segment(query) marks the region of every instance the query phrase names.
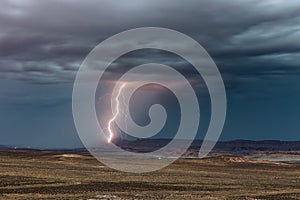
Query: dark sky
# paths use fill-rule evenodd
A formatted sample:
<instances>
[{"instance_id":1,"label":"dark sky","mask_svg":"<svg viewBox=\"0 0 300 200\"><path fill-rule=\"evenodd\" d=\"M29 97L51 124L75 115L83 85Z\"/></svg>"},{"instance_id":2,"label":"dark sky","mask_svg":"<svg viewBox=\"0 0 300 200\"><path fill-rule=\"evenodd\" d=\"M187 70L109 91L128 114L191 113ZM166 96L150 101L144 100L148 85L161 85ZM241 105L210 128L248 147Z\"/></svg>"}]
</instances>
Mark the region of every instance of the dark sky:
<instances>
[{"instance_id":1,"label":"dark sky","mask_svg":"<svg viewBox=\"0 0 300 200\"><path fill-rule=\"evenodd\" d=\"M82 61L97 44L108 37L127 29L150 26L170 28L186 34L196 40L207 50L218 66L225 84L228 101L227 117L221 140L244 139L261 140L265 139L300 140L300 19L300 0L294 0L233 0L229 1L221 0L163 0L124 0L120 1L102 0L87 1L55 0L48 1L32 0L1 0L0 6L0 144L5 144L47 148L63 147L67 148L82 146L74 126L71 107L73 82L77 71ZM154 57L155 61L169 63L179 66L182 63L175 59L171 59L163 53L156 53ZM126 62L134 64L134 59L129 57Z\"/></svg>"}]
</instances>

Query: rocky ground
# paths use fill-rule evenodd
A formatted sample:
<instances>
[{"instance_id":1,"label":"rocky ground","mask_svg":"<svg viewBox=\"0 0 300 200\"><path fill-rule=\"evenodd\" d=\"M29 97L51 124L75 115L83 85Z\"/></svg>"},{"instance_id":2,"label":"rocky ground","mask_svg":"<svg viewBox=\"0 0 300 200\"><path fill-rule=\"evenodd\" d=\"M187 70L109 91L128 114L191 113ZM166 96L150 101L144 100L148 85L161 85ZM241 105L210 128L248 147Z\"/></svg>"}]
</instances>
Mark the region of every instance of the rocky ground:
<instances>
[{"instance_id":1,"label":"rocky ground","mask_svg":"<svg viewBox=\"0 0 300 200\"><path fill-rule=\"evenodd\" d=\"M56 152L28 151L20 151L4 150L0 152L0 199L111 199L173 199L171 200L197 199L300 199L300 165L290 163L274 162L234 156L219 156L202 159L181 159L169 166L156 172L143 174L134 174L118 172L110 169L104 166L92 157L86 154L68 154Z\"/></svg>"}]
</instances>

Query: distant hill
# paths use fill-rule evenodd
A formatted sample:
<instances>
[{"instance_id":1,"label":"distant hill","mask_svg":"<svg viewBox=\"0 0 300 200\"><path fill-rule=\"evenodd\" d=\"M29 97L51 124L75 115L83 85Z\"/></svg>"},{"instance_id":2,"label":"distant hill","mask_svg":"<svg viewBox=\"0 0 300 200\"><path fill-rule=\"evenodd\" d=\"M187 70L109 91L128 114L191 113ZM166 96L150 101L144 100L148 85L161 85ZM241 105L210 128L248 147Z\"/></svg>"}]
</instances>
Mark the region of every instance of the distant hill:
<instances>
[{"instance_id":1,"label":"distant hill","mask_svg":"<svg viewBox=\"0 0 300 200\"><path fill-rule=\"evenodd\" d=\"M256 141L248 140L235 140L231 141L218 141L213 150L218 151L236 152L245 151L300 151L300 141L291 141L269 140ZM168 139L142 139L134 141L116 141L115 143L119 146L125 148L130 148L145 151L147 151L147 149L151 149L153 152L153 149L158 149L168 144L172 140ZM200 147L203 141L201 140L195 140L190 147L190 150L199 150ZM181 141L177 141L179 145Z\"/></svg>"},{"instance_id":2,"label":"distant hill","mask_svg":"<svg viewBox=\"0 0 300 200\"><path fill-rule=\"evenodd\" d=\"M258 141L244 140L233 140L235 141L219 142L218 142L214 148L214 150L231 151L300 151L300 141L289 141L269 140Z\"/></svg>"},{"instance_id":3,"label":"distant hill","mask_svg":"<svg viewBox=\"0 0 300 200\"><path fill-rule=\"evenodd\" d=\"M269 140L256 141L248 140L235 140L231 141L218 141L213 150L215 151L236 152L259 151L300 151L300 141L291 141ZM113 141L115 144L124 149L129 149L133 151L142 152L148 152L156 150L161 148L168 144L172 139L140 139L135 141L121 140L117 140ZM88 151L84 148L70 149L64 149L45 149L48 151L59 151L67 153L83 153ZM0 150L39 150L41 149L36 149L20 147L16 148L11 146L0 145ZM199 150L203 140L194 140L189 149L192 150ZM175 141L180 145L181 140Z\"/></svg>"},{"instance_id":4,"label":"distant hill","mask_svg":"<svg viewBox=\"0 0 300 200\"><path fill-rule=\"evenodd\" d=\"M3 145L0 145L0 150L4 150L11 149L11 147Z\"/></svg>"}]
</instances>

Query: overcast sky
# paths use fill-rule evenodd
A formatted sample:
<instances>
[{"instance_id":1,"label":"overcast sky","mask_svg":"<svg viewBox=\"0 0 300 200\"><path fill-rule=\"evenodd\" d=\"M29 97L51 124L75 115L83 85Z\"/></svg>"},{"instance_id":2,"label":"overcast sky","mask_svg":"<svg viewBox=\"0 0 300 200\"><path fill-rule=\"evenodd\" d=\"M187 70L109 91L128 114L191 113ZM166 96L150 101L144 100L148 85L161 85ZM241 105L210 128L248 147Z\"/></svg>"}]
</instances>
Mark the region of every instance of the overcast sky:
<instances>
[{"instance_id":1,"label":"overcast sky","mask_svg":"<svg viewBox=\"0 0 300 200\"><path fill-rule=\"evenodd\" d=\"M0 144L22 145L42 148L57 147L77 147L82 146L73 124L71 105L72 85L77 71L82 61L96 45L110 36L129 29L150 26L170 28L186 34L199 42L208 52L217 64L225 83L228 100L228 109L226 122L221 140L244 139L261 140L265 139L300 140L300 19L300 0L294 0L233 0L229 1L221 0L162 0L124 0L120 1L102 0L87 1L65 0L42 1L38 0L1 0L0 6ZM156 53L154 57L155 61L180 65L181 62L162 53ZM126 63L134 63L129 56Z\"/></svg>"}]
</instances>

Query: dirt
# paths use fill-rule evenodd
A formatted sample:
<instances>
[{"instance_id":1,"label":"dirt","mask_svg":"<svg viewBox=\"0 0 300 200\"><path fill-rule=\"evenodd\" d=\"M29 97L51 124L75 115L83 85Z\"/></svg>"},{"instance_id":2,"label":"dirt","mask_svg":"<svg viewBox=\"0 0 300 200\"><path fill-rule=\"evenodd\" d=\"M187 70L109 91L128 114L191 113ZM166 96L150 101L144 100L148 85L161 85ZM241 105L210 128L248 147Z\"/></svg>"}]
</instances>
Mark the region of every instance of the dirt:
<instances>
[{"instance_id":1,"label":"dirt","mask_svg":"<svg viewBox=\"0 0 300 200\"><path fill-rule=\"evenodd\" d=\"M89 155L68 154L56 152L26 151L0 151L0 199L82 199L86 200L113 199L170 199L175 200L194 199L300 199L300 165L275 162L256 161L252 159L232 156L220 156L202 159L180 159L171 165L159 171L145 174L132 174L119 172L108 168L100 163Z\"/></svg>"}]
</instances>

